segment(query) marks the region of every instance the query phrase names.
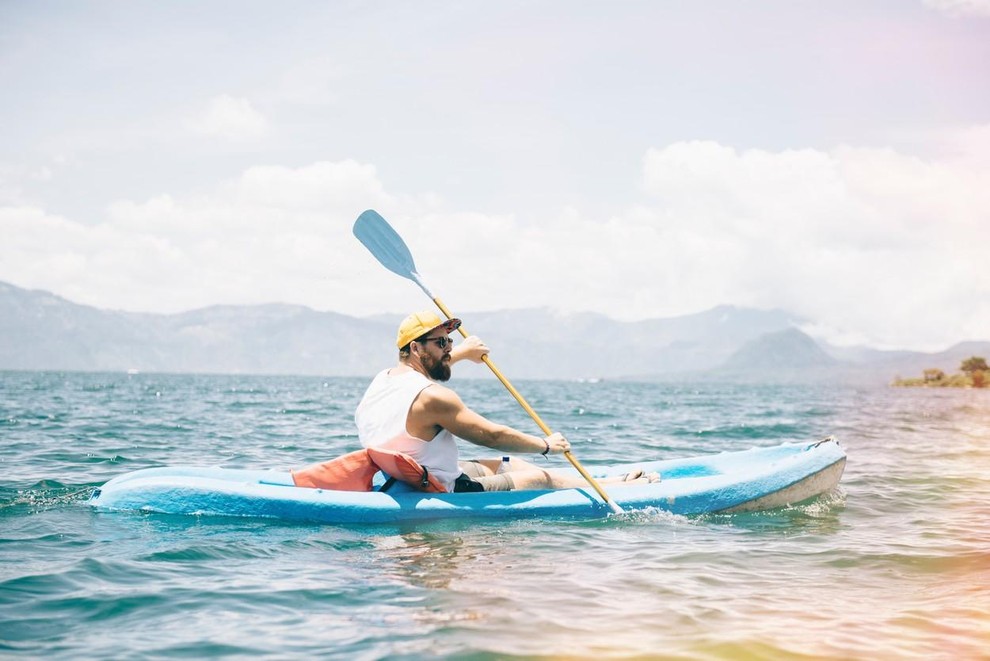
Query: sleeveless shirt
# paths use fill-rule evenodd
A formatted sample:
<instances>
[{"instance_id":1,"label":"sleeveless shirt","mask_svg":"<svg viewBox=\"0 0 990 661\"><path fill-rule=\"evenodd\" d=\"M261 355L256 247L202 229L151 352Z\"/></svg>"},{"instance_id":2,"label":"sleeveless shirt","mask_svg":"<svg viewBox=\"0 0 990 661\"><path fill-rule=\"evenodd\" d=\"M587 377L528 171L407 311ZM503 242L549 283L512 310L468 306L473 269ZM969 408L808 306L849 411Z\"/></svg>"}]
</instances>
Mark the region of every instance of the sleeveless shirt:
<instances>
[{"instance_id":1,"label":"sleeveless shirt","mask_svg":"<svg viewBox=\"0 0 990 661\"><path fill-rule=\"evenodd\" d=\"M435 383L415 370L392 376L387 368L375 376L354 413L360 441L363 447L377 447L403 452L428 469L449 491L453 490L454 481L461 473L458 463L458 450L454 436L444 428L432 439L428 441L411 436L407 429L407 417L412 404L422 391Z\"/></svg>"}]
</instances>

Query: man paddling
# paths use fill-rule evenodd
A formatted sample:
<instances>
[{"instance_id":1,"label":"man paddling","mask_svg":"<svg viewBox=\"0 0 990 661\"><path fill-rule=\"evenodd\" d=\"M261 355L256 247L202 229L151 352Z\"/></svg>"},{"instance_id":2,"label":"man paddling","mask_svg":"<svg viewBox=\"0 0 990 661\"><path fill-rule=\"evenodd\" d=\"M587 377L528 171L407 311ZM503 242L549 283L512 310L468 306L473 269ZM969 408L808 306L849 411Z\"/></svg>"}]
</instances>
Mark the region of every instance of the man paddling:
<instances>
[{"instance_id":1,"label":"man paddling","mask_svg":"<svg viewBox=\"0 0 990 661\"><path fill-rule=\"evenodd\" d=\"M500 451L515 453L558 454L570 450L570 443L558 432L545 437L534 436L491 421L467 407L454 391L440 384L450 379L452 363L467 359L479 363L490 350L481 340L472 335L455 349L449 334L461 326L459 319L441 320L437 314L428 311L411 314L399 326L396 343L399 350L398 364L379 373L371 383L356 410L355 419L362 445L399 451L409 455L436 476L449 491L457 492L571 488L586 486L584 478L545 470L536 465L517 458L510 459L508 470L498 472L501 459L460 460L455 438ZM641 484L659 480L659 476L636 471L625 476L600 480L604 483Z\"/></svg>"}]
</instances>

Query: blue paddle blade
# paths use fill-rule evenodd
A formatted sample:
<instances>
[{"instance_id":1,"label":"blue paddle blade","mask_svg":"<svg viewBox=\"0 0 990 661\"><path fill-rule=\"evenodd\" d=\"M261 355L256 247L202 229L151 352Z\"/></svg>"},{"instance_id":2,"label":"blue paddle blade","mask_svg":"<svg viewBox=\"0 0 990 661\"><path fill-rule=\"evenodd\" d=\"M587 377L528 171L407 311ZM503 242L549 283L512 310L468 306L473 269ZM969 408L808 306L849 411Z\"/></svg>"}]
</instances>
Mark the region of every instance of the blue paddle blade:
<instances>
[{"instance_id":1,"label":"blue paddle blade","mask_svg":"<svg viewBox=\"0 0 990 661\"><path fill-rule=\"evenodd\" d=\"M385 268L401 276L419 283L418 275L412 255L403 240L382 216L375 211L369 209L360 214L353 227L353 232L356 237Z\"/></svg>"}]
</instances>

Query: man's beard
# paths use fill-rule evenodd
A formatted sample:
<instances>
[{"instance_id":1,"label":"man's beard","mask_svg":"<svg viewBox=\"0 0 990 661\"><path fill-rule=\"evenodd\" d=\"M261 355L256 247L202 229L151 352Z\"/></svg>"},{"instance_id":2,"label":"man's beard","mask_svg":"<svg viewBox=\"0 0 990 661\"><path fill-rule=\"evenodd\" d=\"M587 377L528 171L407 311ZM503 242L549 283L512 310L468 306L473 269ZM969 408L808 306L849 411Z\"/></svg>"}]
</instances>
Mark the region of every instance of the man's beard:
<instances>
[{"instance_id":1,"label":"man's beard","mask_svg":"<svg viewBox=\"0 0 990 661\"><path fill-rule=\"evenodd\" d=\"M431 357L432 364L424 365L427 369L429 377L434 380L440 382L445 382L449 380L451 376L451 370L449 361L443 359L435 360Z\"/></svg>"}]
</instances>

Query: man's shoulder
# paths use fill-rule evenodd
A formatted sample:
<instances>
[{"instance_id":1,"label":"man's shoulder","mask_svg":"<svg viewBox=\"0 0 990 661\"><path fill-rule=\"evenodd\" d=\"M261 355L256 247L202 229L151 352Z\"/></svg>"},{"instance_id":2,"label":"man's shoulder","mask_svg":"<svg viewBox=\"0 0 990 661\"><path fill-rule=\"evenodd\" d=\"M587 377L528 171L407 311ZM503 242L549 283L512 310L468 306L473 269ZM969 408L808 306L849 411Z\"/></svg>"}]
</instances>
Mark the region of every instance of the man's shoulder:
<instances>
[{"instance_id":1,"label":"man's shoulder","mask_svg":"<svg viewBox=\"0 0 990 661\"><path fill-rule=\"evenodd\" d=\"M440 406L463 405L459 397L454 390L437 382L432 382L420 392L419 400L426 406Z\"/></svg>"}]
</instances>

